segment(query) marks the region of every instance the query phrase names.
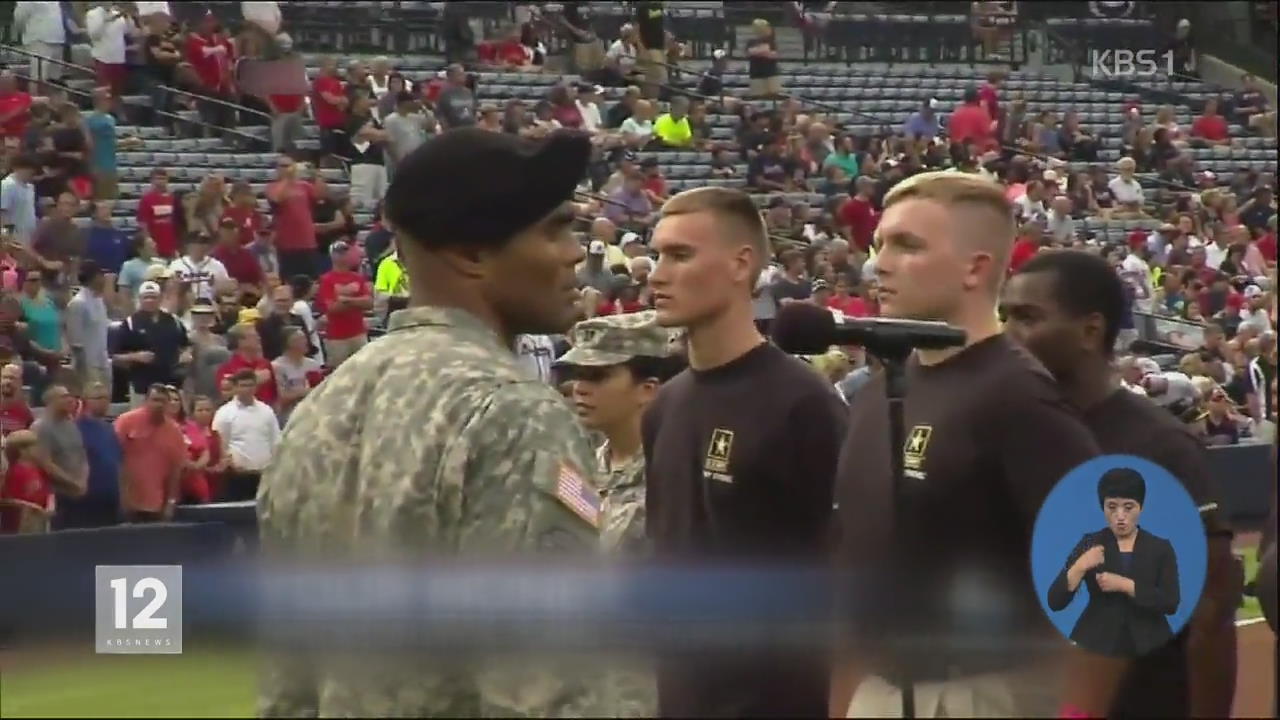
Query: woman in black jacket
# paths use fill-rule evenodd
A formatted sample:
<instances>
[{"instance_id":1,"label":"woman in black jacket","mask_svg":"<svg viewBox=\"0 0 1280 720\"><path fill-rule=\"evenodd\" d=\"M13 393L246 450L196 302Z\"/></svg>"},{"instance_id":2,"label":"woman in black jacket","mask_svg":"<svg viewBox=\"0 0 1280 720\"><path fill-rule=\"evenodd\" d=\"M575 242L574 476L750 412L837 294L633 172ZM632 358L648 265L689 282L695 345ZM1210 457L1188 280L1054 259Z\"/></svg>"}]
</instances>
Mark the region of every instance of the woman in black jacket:
<instances>
[{"instance_id":1,"label":"woman in black jacket","mask_svg":"<svg viewBox=\"0 0 1280 720\"><path fill-rule=\"evenodd\" d=\"M1063 569L1049 589L1047 601L1051 610L1060 611L1069 604L1082 583L1088 586L1089 602L1069 637L1085 650L1109 655L1130 657L1143 655L1167 643L1173 636L1166 616L1174 614L1181 603L1176 555L1170 542L1139 528L1138 523L1145 498L1145 482L1139 473L1132 469L1118 468L1104 473L1098 483L1098 498L1107 522L1107 529L1086 534L1071 553Z\"/></svg>"}]
</instances>

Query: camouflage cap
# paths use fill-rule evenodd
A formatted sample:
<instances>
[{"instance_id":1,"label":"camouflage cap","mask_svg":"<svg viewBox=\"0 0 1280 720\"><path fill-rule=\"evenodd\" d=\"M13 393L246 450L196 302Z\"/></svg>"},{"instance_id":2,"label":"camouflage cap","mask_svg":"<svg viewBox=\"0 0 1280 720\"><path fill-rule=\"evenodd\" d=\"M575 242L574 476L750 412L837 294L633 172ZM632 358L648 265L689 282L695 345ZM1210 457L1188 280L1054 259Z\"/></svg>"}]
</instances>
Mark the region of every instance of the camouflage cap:
<instances>
[{"instance_id":1,"label":"camouflage cap","mask_svg":"<svg viewBox=\"0 0 1280 720\"><path fill-rule=\"evenodd\" d=\"M556 361L556 365L605 366L620 364L638 356L665 357L668 353L668 330L656 324L656 314L653 310L641 312L603 316L584 320L574 325L569 334L569 341L573 346Z\"/></svg>"}]
</instances>

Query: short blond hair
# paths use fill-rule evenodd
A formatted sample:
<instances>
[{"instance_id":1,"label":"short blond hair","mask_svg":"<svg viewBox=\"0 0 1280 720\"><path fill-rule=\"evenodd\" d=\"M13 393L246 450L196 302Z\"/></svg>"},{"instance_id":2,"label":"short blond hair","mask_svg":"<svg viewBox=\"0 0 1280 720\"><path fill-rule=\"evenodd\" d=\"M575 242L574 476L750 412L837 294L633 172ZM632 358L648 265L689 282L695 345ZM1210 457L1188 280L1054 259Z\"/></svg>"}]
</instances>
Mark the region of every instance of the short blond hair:
<instances>
[{"instance_id":1,"label":"short blond hair","mask_svg":"<svg viewBox=\"0 0 1280 720\"><path fill-rule=\"evenodd\" d=\"M686 190L675 195L665 202L661 209L661 217L669 217L704 212L716 213L724 217L736 220L744 226L747 241L757 253L762 264L766 262L770 252L768 230L750 195L738 189L710 186Z\"/></svg>"}]
</instances>

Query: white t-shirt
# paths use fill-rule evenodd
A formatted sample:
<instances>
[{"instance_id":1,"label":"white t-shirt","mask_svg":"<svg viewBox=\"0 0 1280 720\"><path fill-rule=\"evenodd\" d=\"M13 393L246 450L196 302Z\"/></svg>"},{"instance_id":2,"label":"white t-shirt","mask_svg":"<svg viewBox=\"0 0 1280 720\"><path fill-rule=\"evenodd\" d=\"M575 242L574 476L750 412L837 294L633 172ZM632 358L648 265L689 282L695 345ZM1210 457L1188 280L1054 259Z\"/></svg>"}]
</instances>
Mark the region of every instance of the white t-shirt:
<instances>
[{"instance_id":1,"label":"white t-shirt","mask_svg":"<svg viewBox=\"0 0 1280 720\"><path fill-rule=\"evenodd\" d=\"M1206 247L1205 254L1206 259L1205 263L1207 267L1218 270L1227 256L1229 247L1222 247L1215 242L1210 244Z\"/></svg>"},{"instance_id":2,"label":"white t-shirt","mask_svg":"<svg viewBox=\"0 0 1280 720\"><path fill-rule=\"evenodd\" d=\"M518 362L531 376L544 382L550 383L552 379L552 365L554 361L555 349L554 343L551 337L547 335L520 335L517 339L516 349Z\"/></svg>"},{"instance_id":3,"label":"white t-shirt","mask_svg":"<svg viewBox=\"0 0 1280 720\"><path fill-rule=\"evenodd\" d=\"M595 132L602 126L603 122L598 103L584 103L580 100L576 100L576 104L582 117L582 129L588 132Z\"/></svg>"},{"instance_id":4,"label":"white t-shirt","mask_svg":"<svg viewBox=\"0 0 1280 720\"><path fill-rule=\"evenodd\" d=\"M1136 178L1126 181L1122 176L1117 176L1109 181L1108 186L1116 202L1120 204L1142 204L1145 198L1144 191Z\"/></svg>"},{"instance_id":5,"label":"white t-shirt","mask_svg":"<svg viewBox=\"0 0 1280 720\"><path fill-rule=\"evenodd\" d=\"M244 405L234 399L218 409L213 420L212 427L224 440L237 470L260 471L267 466L280 439L280 427L275 413L269 405L255 399L251 405Z\"/></svg>"},{"instance_id":6,"label":"white t-shirt","mask_svg":"<svg viewBox=\"0 0 1280 720\"><path fill-rule=\"evenodd\" d=\"M1153 395L1149 395L1153 401L1162 406L1167 407L1184 400L1195 400L1197 396L1197 391L1190 377L1181 372L1175 371L1159 373L1167 382L1167 389L1160 393Z\"/></svg>"},{"instance_id":7,"label":"white t-shirt","mask_svg":"<svg viewBox=\"0 0 1280 720\"><path fill-rule=\"evenodd\" d=\"M317 348L315 359L322 364L324 363L323 347L317 332L317 326L313 311L310 305L304 300L296 300L290 311L302 319L310 342L313 347Z\"/></svg>"},{"instance_id":8,"label":"white t-shirt","mask_svg":"<svg viewBox=\"0 0 1280 720\"><path fill-rule=\"evenodd\" d=\"M206 298L212 301L215 296L215 286L231 279L224 265L217 258L207 257L201 261L197 261L186 255L173 261L168 268L182 281L191 283L194 298Z\"/></svg>"},{"instance_id":9,"label":"white t-shirt","mask_svg":"<svg viewBox=\"0 0 1280 720\"><path fill-rule=\"evenodd\" d=\"M93 59L104 64L115 65L123 65L126 61L126 37L129 21L116 15L111 8L101 6L90 9L85 16L86 29L91 41L91 55Z\"/></svg>"},{"instance_id":10,"label":"white t-shirt","mask_svg":"<svg viewBox=\"0 0 1280 720\"><path fill-rule=\"evenodd\" d=\"M1125 275L1125 279L1134 285L1138 296L1135 300L1135 304L1141 309L1149 310L1154 291L1149 264L1135 253L1129 253L1122 262L1122 270Z\"/></svg>"},{"instance_id":11,"label":"white t-shirt","mask_svg":"<svg viewBox=\"0 0 1280 720\"><path fill-rule=\"evenodd\" d=\"M295 392L311 386L307 375L321 370L321 363L313 358L303 357L300 364L295 364L289 359L282 355L271 362L278 389L282 394L286 391ZM279 419L282 426L286 424L288 416L295 404L287 411L282 413Z\"/></svg>"},{"instance_id":12,"label":"white t-shirt","mask_svg":"<svg viewBox=\"0 0 1280 720\"><path fill-rule=\"evenodd\" d=\"M633 45L627 44L620 39L614 41L606 53L606 57L611 60L616 60L619 68L624 75L628 73L635 67L637 55L637 48Z\"/></svg>"},{"instance_id":13,"label":"white t-shirt","mask_svg":"<svg viewBox=\"0 0 1280 720\"><path fill-rule=\"evenodd\" d=\"M1038 220L1047 221L1048 213L1047 207L1043 201L1032 201L1029 196L1024 194L1015 200L1013 204L1019 217L1025 222Z\"/></svg>"},{"instance_id":14,"label":"white t-shirt","mask_svg":"<svg viewBox=\"0 0 1280 720\"><path fill-rule=\"evenodd\" d=\"M629 117L621 124L620 129L624 136L629 134L639 136L646 142L653 136L653 120L638 121L635 117Z\"/></svg>"}]
</instances>

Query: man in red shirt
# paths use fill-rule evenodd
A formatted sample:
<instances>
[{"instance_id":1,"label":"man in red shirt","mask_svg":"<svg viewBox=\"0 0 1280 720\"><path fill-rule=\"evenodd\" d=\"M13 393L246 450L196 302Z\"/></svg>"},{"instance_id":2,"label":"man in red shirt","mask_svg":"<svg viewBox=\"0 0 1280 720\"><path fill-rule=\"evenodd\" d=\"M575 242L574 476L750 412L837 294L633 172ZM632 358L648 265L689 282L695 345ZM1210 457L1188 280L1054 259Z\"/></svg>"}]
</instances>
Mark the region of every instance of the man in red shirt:
<instances>
[{"instance_id":1,"label":"man in red shirt","mask_svg":"<svg viewBox=\"0 0 1280 720\"><path fill-rule=\"evenodd\" d=\"M185 51L186 59L192 66L201 83L200 92L209 97L228 101L230 96L234 50L229 39L224 35L217 17L210 10L201 20L197 31L188 35ZM226 105L215 102L201 102L199 106L202 120L218 127L230 127L234 125L233 111Z\"/></svg>"},{"instance_id":2,"label":"man in red shirt","mask_svg":"<svg viewBox=\"0 0 1280 720\"><path fill-rule=\"evenodd\" d=\"M137 213L138 224L144 228L155 243L157 255L172 260L177 254L177 239L174 218L175 204L173 195L169 192L167 170L158 166L151 172L151 186L143 195L139 202Z\"/></svg>"},{"instance_id":3,"label":"man in red shirt","mask_svg":"<svg viewBox=\"0 0 1280 720\"><path fill-rule=\"evenodd\" d=\"M30 120L31 95L18 89L15 75L10 71L6 70L0 73L0 139L3 143L3 150L16 150L20 145Z\"/></svg>"},{"instance_id":4,"label":"man in red shirt","mask_svg":"<svg viewBox=\"0 0 1280 720\"><path fill-rule=\"evenodd\" d=\"M875 229L878 222L878 217L871 200L874 191L875 181L868 176L859 176L855 182L855 194L840 207L838 212L839 224L845 231L845 236L851 246L861 257L865 257L871 248Z\"/></svg>"},{"instance_id":5,"label":"man in red shirt","mask_svg":"<svg viewBox=\"0 0 1280 720\"><path fill-rule=\"evenodd\" d=\"M326 57L321 60L319 73L313 83L312 108L317 125L320 130L321 151L325 156L335 155L341 150L339 137L347 122L346 112L349 102L345 93L344 84L338 75L336 58Z\"/></svg>"},{"instance_id":6,"label":"man in red shirt","mask_svg":"<svg viewBox=\"0 0 1280 720\"><path fill-rule=\"evenodd\" d=\"M979 90L980 103L991 119L1000 119L999 90L1005 78L1005 73L999 69L988 73L987 81Z\"/></svg>"},{"instance_id":7,"label":"man in red shirt","mask_svg":"<svg viewBox=\"0 0 1280 720\"><path fill-rule=\"evenodd\" d=\"M1023 225L1020 233L1011 250L1009 270L1011 274L1016 272L1044 247L1043 226L1038 222L1028 222Z\"/></svg>"},{"instance_id":8,"label":"man in red shirt","mask_svg":"<svg viewBox=\"0 0 1280 720\"><path fill-rule=\"evenodd\" d=\"M1277 224L1277 217L1274 213L1267 221L1267 232L1259 237L1256 242L1257 249L1263 257L1268 263L1277 263L1277 236L1276 232Z\"/></svg>"},{"instance_id":9,"label":"man in red shirt","mask_svg":"<svg viewBox=\"0 0 1280 720\"><path fill-rule=\"evenodd\" d=\"M265 282L265 276L254 254L245 246L241 244L239 229L234 218L224 217L221 222L218 241L211 253L212 257L221 262L226 269L229 276L242 286L250 286L255 290L260 288Z\"/></svg>"},{"instance_id":10,"label":"man in red shirt","mask_svg":"<svg viewBox=\"0 0 1280 720\"><path fill-rule=\"evenodd\" d=\"M18 430L30 429L35 419L23 393L23 370L20 365L11 363L0 368L0 438Z\"/></svg>"},{"instance_id":11,"label":"man in red shirt","mask_svg":"<svg viewBox=\"0 0 1280 720\"><path fill-rule=\"evenodd\" d=\"M1192 137L1205 141L1211 145L1230 145L1228 125L1225 119L1218 111L1218 99L1211 98L1207 100L1202 115L1196 118L1192 125L1191 132Z\"/></svg>"},{"instance_id":12,"label":"man in red shirt","mask_svg":"<svg viewBox=\"0 0 1280 720\"><path fill-rule=\"evenodd\" d=\"M952 113L947 126L949 137L952 142L963 144L967 142L974 142L983 153L996 147L993 135L992 118L980 102L978 90L970 88L965 91L962 104Z\"/></svg>"},{"instance_id":13,"label":"man in red shirt","mask_svg":"<svg viewBox=\"0 0 1280 720\"><path fill-rule=\"evenodd\" d=\"M265 225L262 214L258 209L257 200L250 184L246 181L238 180L232 186L230 192L230 204L224 211L223 215L224 219L231 219L237 230L238 241L241 245L250 246L257 240Z\"/></svg>"},{"instance_id":14,"label":"man in red shirt","mask_svg":"<svg viewBox=\"0 0 1280 720\"><path fill-rule=\"evenodd\" d=\"M315 302L316 309L324 313L326 326L325 337L325 352L328 368L335 369L367 343L367 331L364 314L373 308L372 288L367 278L353 270L359 260L359 251L344 241L337 241L330 249L334 269L321 276Z\"/></svg>"},{"instance_id":15,"label":"man in red shirt","mask_svg":"<svg viewBox=\"0 0 1280 720\"><path fill-rule=\"evenodd\" d=\"M297 163L288 155L281 155L277 162L277 180L268 186L265 193L272 205L275 240L280 278L291 278L301 274L314 279L318 276L318 264L316 230L311 208L317 197L312 183L299 180Z\"/></svg>"},{"instance_id":16,"label":"man in red shirt","mask_svg":"<svg viewBox=\"0 0 1280 720\"><path fill-rule=\"evenodd\" d=\"M170 392L164 385L156 384L149 387L144 405L119 415L113 424L122 451L121 500L128 522L153 522L170 519L180 495L180 480L187 461L186 439L175 421L166 417L165 410L170 398Z\"/></svg>"},{"instance_id":17,"label":"man in red shirt","mask_svg":"<svg viewBox=\"0 0 1280 720\"><path fill-rule=\"evenodd\" d=\"M238 371L247 369L253 371L258 383L255 397L262 402L274 408L278 398L278 391L271 363L264 356L260 337L253 325L237 325L228 332L229 345L233 352L231 358L216 370L217 386L222 387L225 378L231 377Z\"/></svg>"},{"instance_id":18,"label":"man in red shirt","mask_svg":"<svg viewBox=\"0 0 1280 720\"><path fill-rule=\"evenodd\" d=\"M849 279L845 274L837 275L834 293L826 303L827 307L839 310L844 316L854 318L871 317L871 311L865 300L857 295L852 294Z\"/></svg>"}]
</instances>

